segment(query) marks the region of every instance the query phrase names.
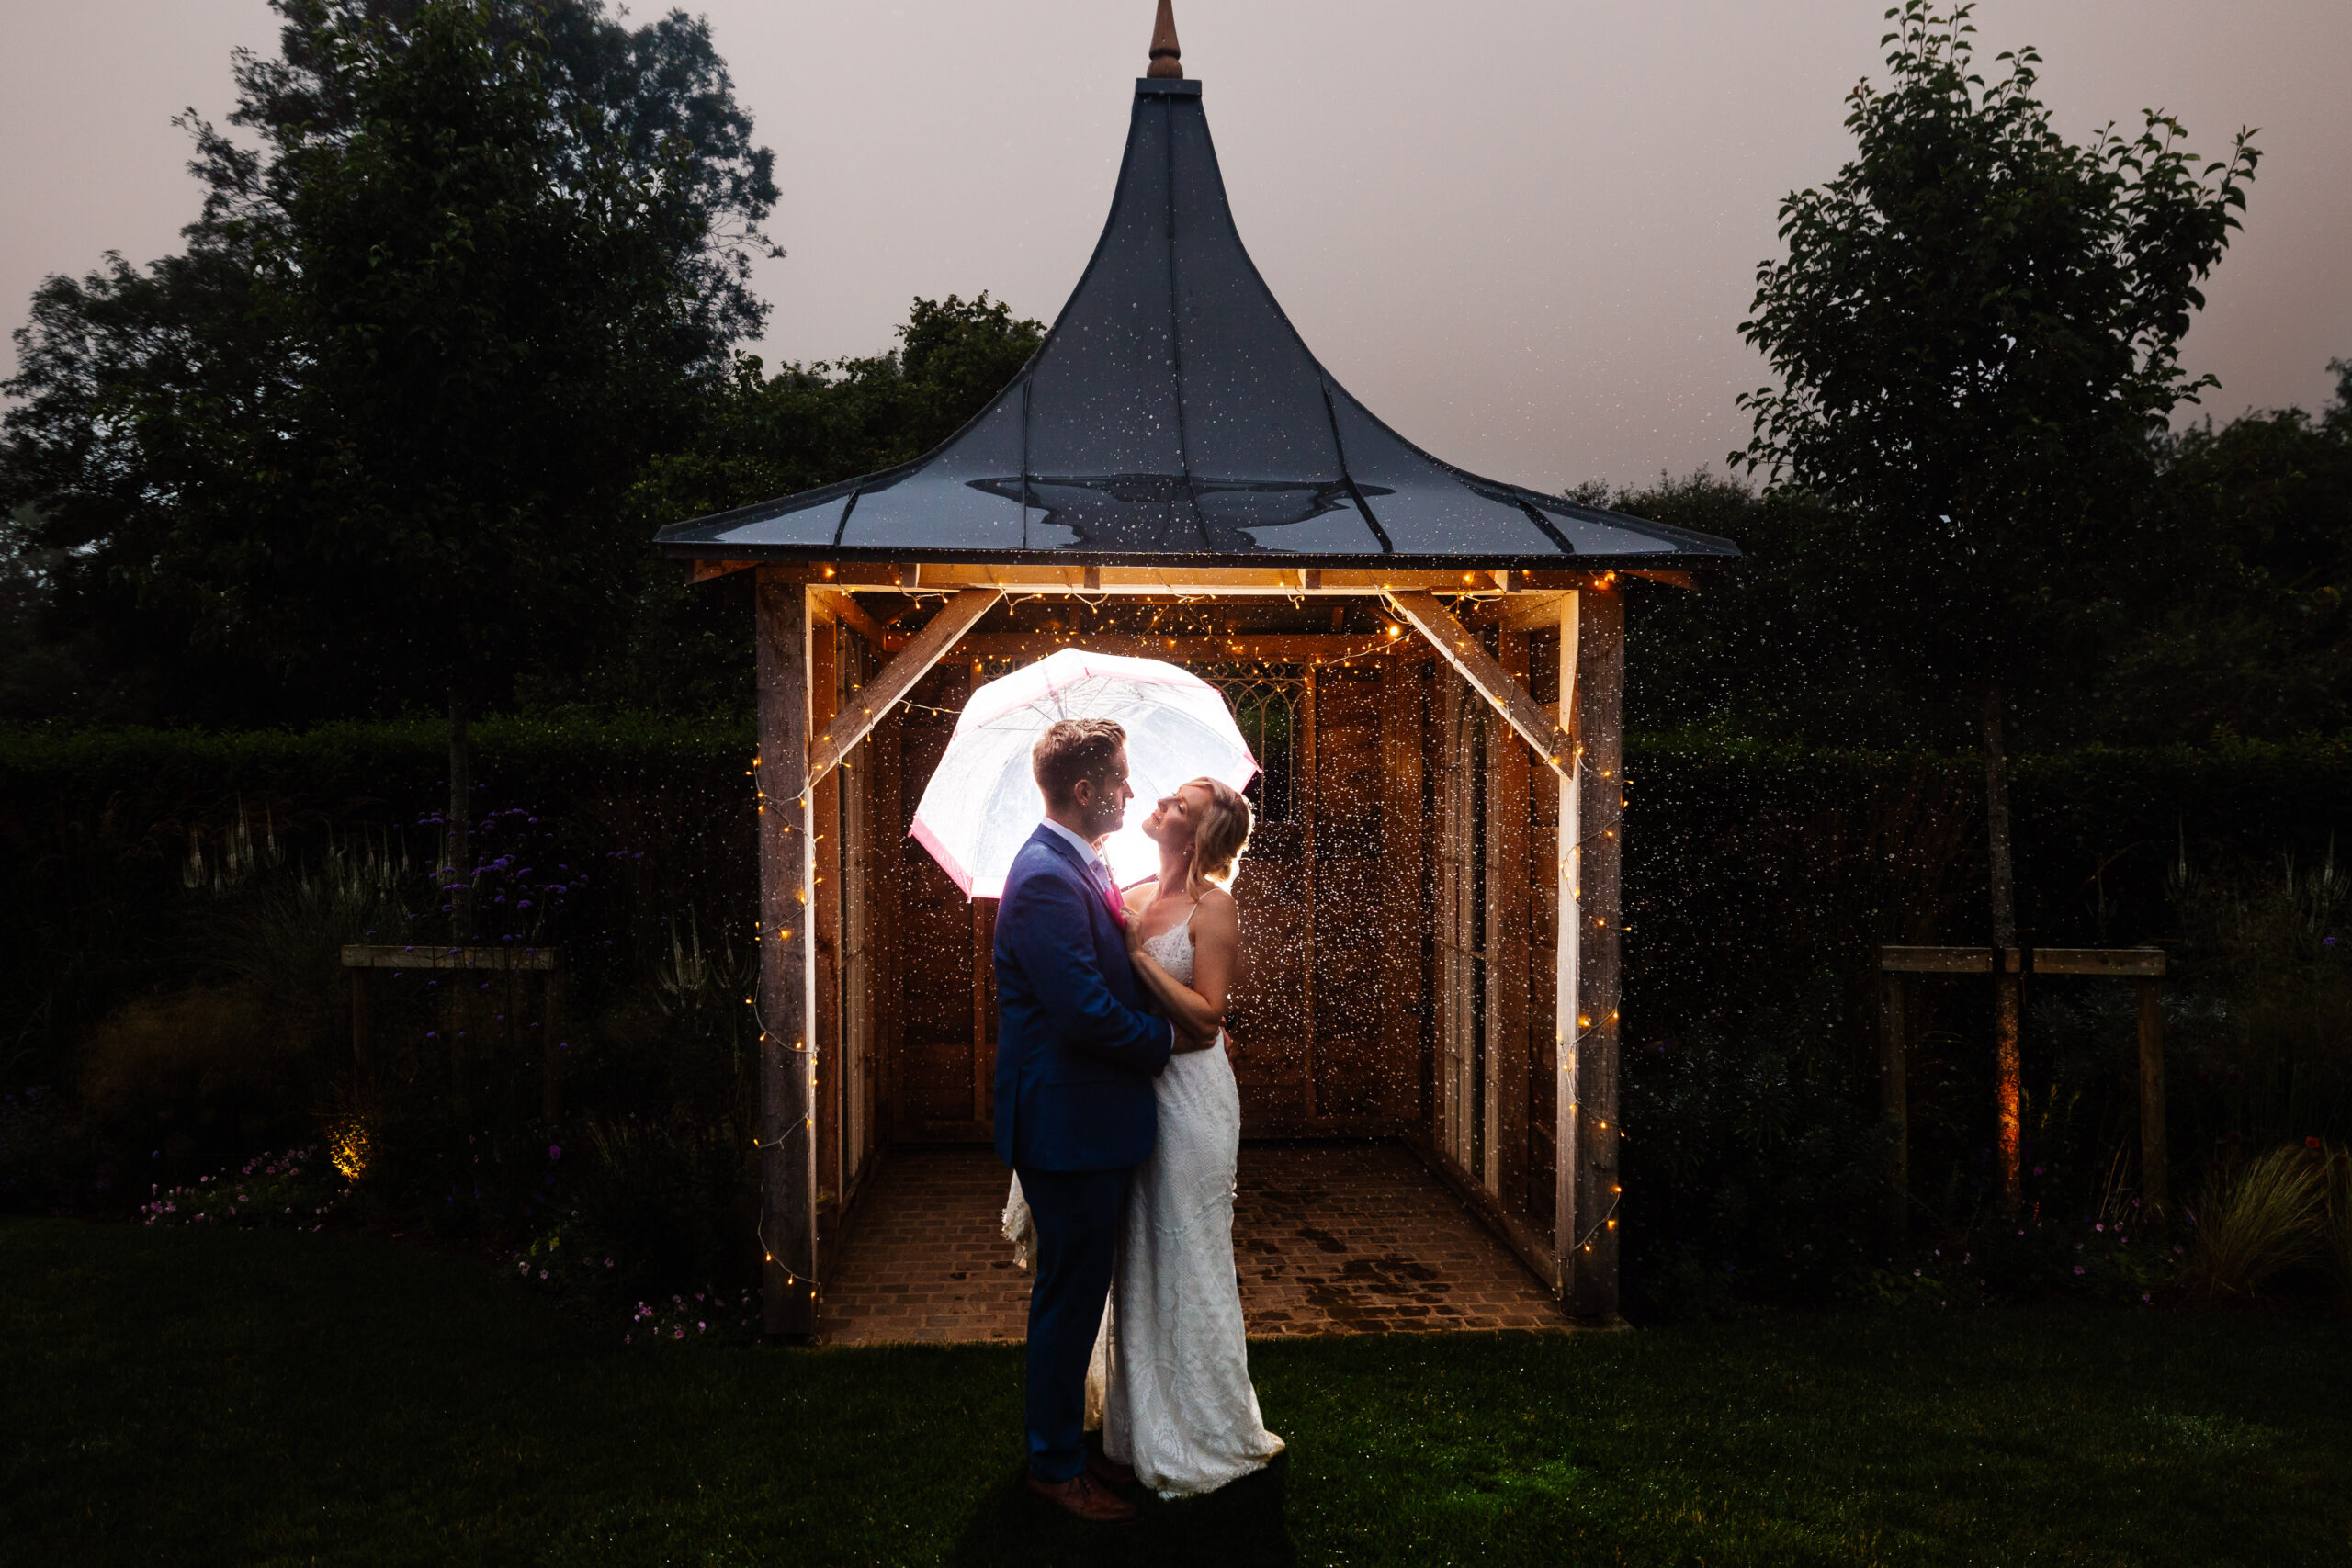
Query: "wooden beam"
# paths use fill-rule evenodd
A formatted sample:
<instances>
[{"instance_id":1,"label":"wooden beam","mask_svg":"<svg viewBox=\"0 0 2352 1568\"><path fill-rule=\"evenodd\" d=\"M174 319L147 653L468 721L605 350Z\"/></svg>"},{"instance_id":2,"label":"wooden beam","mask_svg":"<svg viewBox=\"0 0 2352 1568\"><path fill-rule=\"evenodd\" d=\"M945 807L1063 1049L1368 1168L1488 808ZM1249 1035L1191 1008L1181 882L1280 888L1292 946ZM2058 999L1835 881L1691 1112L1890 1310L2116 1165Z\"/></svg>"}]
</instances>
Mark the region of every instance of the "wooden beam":
<instances>
[{"instance_id":1,"label":"wooden beam","mask_svg":"<svg viewBox=\"0 0 2352 1568\"><path fill-rule=\"evenodd\" d=\"M1468 615L1458 616L1464 624L1479 627L1494 626L1505 630L1547 630L1556 626L1566 592L1516 592L1504 597L1476 600Z\"/></svg>"},{"instance_id":2,"label":"wooden beam","mask_svg":"<svg viewBox=\"0 0 2352 1568\"><path fill-rule=\"evenodd\" d=\"M1129 633L1040 631L983 632L964 637L958 646L983 658L1042 658L1064 647L1188 664L1261 661L1310 664L1379 658L1419 660L1432 656L1420 639L1382 635L1339 635L1327 633L1170 637Z\"/></svg>"},{"instance_id":3,"label":"wooden beam","mask_svg":"<svg viewBox=\"0 0 2352 1568\"><path fill-rule=\"evenodd\" d=\"M2037 948L2031 951L2032 972L2041 975L2098 976L2119 977L2162 977L2166 972L2165 951L2154 947L2116 950Z\"/></svg>"},{"instance_id":4,"label":"wooden beam","mask_svg":"<svg viewBox=\"0 0 2352 1568\"><path fill-rule=\"evenodd\" d=\"M789 573L811 586L933 592L969 586L993 586L1025 592L1168 596L1191 599L1216 596L1374 595L1406 590L1489 596L1498 594L1493 571L1400 567L1358 568L1121 566L963 563L791 562L761 567L763 570ZM1591 570L1512 570L1514 590L1572 590L1614 583L1621 573Z\"/></svg>"},{"instance_id":5,"label":"wooden beam","mask_svg":"<svg viewBox=\"0 0 2352 1568\"><path fill-rule=\"evenodd\" d=\"M1879 950L1880 969L1889 973L1990 974L1993 970L1991 950L1982 947L1925 946L1882 946Z\"/></svg>"},{"instance_id":6,"label":"wooden beam","mask_svg":"<svg viewBox=\"0 0 2352 1568\"><path fill-rule=\"evenodd\" d=\"M958 592L861 693L858 704L840 713L808 750L808 776L812 783L824 777L961 637L966 631L1002 598L1001 589L970 588Z\"/></svg>"},{"instance_id":7,"label":"wooden beam","mask_svg":"<svg viewBox=\"0 0 2352 1568\"><path fill-rule=\"evenodd\" d=\"M1619 1303L1617 1210L1621 1194L1618 1077L1622 945L1621 931L1623 697L1624 679L1624 599L1620 592L1589 592L1579 595L1577 702L1585 719L1579 761L1578 884L1576 907L1579 998L1574 1083L1577 1120L1577 1224L1566 1299L1570 1314L1589 1320L1614 1320Z\"/></svg>"},{"instance_id":8,"label":"wooden beam","mask_svg":"<svg viewBox=\"0 0 2352 1568\"><path fill-rule=\"evenodd\" d=\"M1387 595L1400 615L1435 648L1532 749L1546 766L1563 776L1572 768L1576 744L1569 733L1556 725L1519 682L1508 674L1449 611L1427 592L1403 592Z\"/></svg>"},{"instance_id":9,"label":"wooden beam","mask_svg":"<svg viewBox=\"0 0 2352 1568\"><path fill-rule=\"evenodd\" d=\"M812 591L812 596L819 598L833 616L855 629L877 650L895 653L910 640L908 635L880 624L859 604L852 594L844 591L824 589Z\"/></svg>"},{"instance_id":10,"label":"wooden beam","mask_svg":"<svg viewBox=\"0 0 2352 1568\"><path fill-rule=\"evenodd\" d=\"M763 568L754 589L760 741L758 832L761 909L759 976L760 1081L759 1149L762 1178L759 1232L763 1257L764 1325L769 1334L804 1339L815 1334L819 1272L816 1219L817 1180L812 1035L815 970L809 913L812 814L807 763L810 649L807 594L803 584Z\"/></svg>"},{"instance_id":11,"label":"wooden beam","mask_svg":"<svg viewBox=\"0 0 2352 1568\"><path fill-rule=\"evenodd\" d=\"M688 579L689 585L698 584L740 570L754 568L758 564L751 561L697 559L692 562Z\"/></svg>"}]
</instances>

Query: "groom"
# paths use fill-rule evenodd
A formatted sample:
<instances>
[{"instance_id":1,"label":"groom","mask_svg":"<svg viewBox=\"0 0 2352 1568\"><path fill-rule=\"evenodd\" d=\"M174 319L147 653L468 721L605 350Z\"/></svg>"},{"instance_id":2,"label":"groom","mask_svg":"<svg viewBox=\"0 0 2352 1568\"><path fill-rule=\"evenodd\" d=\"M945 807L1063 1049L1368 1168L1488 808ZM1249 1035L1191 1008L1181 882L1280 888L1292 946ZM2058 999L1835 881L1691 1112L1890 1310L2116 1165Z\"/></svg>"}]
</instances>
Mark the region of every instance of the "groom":
<instances>
[{"instance_id":1,"label":"groom","mask_svg":"<svg viewBox=\"0 0 2352 1568\"><path fill-rule=\"evenodd\" d=\"M1006 880L995 930L994 963L1001 1002L994 1098L997 1153L1017 1171L1035 1228L1035 1263L1027 1333L1026 1413L1029 1488L1082 1518L1113 1522L1134 1517L1136 1509L1109 1490L1091 1469L1082 1428L1086 1371L1103 1314L1131 1170L1151 1155L1157 1133L1153 1080L1180 1044L1169 1021L1144 1012L1124 942L1125 911L1099 845L1121 825L1130 798L1124 728L1108 719L1054 722L1033 747L1033 773L1046 801L1046 818L1017 853Z\"/></svg>"}]
</instances>

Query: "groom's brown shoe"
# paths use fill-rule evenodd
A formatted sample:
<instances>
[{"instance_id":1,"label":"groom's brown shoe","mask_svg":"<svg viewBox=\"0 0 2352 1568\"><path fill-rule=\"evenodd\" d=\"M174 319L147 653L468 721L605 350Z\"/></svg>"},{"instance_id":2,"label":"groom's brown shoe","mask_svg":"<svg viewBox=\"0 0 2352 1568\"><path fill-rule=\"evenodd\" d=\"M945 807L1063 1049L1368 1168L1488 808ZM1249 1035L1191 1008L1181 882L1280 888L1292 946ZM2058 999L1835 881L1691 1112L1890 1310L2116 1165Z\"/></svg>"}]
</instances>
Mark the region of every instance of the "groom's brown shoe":
<instances>
[{"instance_id":1,"label":"groom's brown shoe","mask_svg":"<svg viewBox=\"0 0 2352 1568\"><path fill-rule=\"evenodd\" d=\"M1136 1483L1136 1476L1131 1466L1113 1460L1102 1453L1090 1451L1087 1458L1087 1469L1100 1481L1112 1485L1131 1485Z\"/></svg>"},{"instance_id":2,"label":"groom's brown shoe","mask_svg":"<svg viewBox=\"0 0 2352 1568\"><path fill-rule=\"evenodd\" d=\"M1028 1490L1054 1503L1079 1518L1093 1522L1126 1522L1137 1517L1138 1509L1110 1493L1085 1470L1068 1481L1059 1483L1046 1482L1031 1472L1025 1479Z\"/></svg>"}]
</instances>

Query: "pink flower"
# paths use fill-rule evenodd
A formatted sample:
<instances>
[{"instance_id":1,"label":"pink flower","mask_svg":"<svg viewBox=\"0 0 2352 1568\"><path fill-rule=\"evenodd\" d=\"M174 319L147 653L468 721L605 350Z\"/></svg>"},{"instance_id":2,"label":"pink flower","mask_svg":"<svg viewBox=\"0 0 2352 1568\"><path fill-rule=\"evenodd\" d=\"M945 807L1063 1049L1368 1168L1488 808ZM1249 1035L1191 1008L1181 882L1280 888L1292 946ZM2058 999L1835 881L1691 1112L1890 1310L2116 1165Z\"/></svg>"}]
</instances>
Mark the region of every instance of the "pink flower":
<instances>
[{"instance_id":1,"label":"pink flower","mask_svg":"<svg viewBox=\"0 0 2352 1568\"><path fill-rule=\"evenodd\" d=\"M2074 1268L2074 1273L2078 1276L2083 1275L2086 1271L2084 1266L2076 1264Z\"/></svg>"}]
</instances>

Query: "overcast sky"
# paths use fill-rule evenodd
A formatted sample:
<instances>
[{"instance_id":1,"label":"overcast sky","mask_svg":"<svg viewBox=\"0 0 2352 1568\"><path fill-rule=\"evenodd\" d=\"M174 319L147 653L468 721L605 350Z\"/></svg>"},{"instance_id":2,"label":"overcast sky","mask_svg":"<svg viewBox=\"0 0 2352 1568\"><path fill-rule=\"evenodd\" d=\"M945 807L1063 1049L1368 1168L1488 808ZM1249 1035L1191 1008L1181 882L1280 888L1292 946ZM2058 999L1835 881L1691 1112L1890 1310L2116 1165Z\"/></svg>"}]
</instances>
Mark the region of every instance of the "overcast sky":
<instances>
[{"instance_id":1,"label":"overcast sky","mask_svg":"<svg viewBox=\"0 0 2352 1568\"><path fill-rule=\"evenodd\" d=\"M1747 434L1732 398L1764 374L1736 334L1785 193L1831 178L1847 155L1843 96L1880 63L1878 0L1177 0L1186 73L1202 80L1242 237L1312 348L1373 410L1440 456L1497 477L1553 490L1596 477L1623 484L1721 460ZM783 197L771 229L790 254L756 277L775 310L763 354L794 360L880 352L912 297L987 291L1049 321L1078 278L1103 219L1151 22L1152 0L709 0L702 6L763 141L776 150ZM1982 56L2030 42L2044 55L2043 95L2071 137L2159 107L2184 119L2196 150L2220 156L2241 124L2257 126L2264 157L2245 226L2215 277L2186 357L2222 379L2214 412L2325 400L2328 358L2352 355L2352 6L2335 0L1991 0L1978 10ZM232 47L274 47L275 21L262 0L0 0L0 318L13 327L43 274L87 269L109 248L141 261L167 252L199 204L175 112L226 113Z\"/></svg>"}]
</instances>

